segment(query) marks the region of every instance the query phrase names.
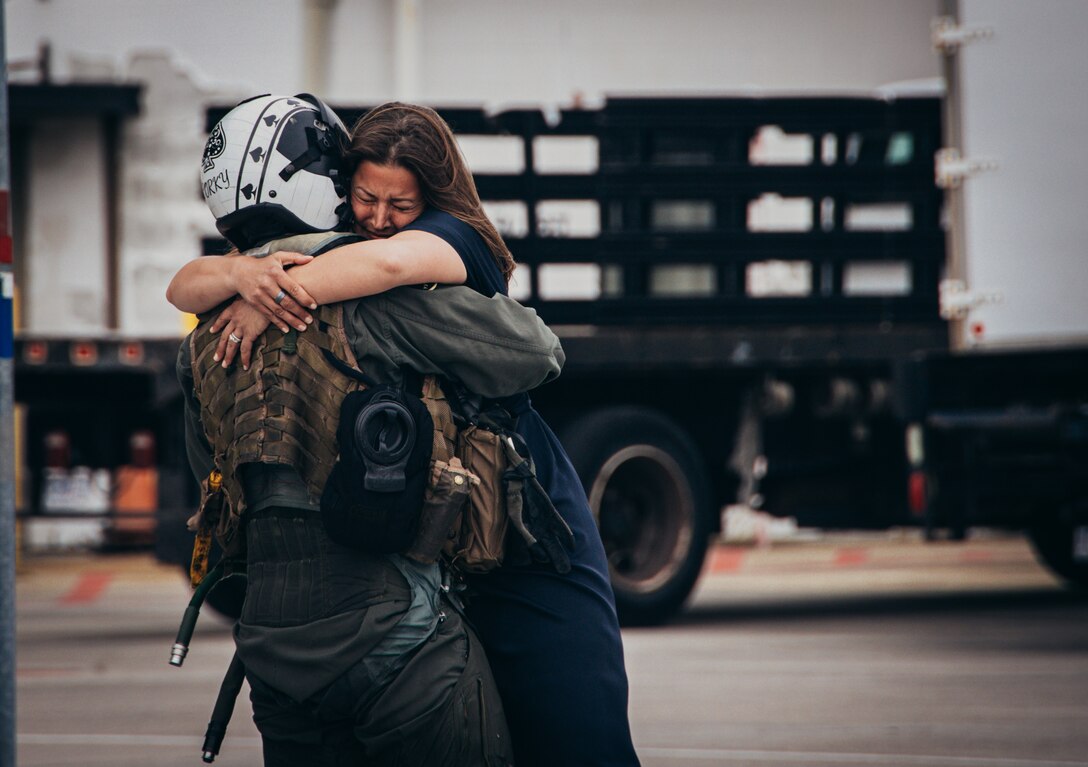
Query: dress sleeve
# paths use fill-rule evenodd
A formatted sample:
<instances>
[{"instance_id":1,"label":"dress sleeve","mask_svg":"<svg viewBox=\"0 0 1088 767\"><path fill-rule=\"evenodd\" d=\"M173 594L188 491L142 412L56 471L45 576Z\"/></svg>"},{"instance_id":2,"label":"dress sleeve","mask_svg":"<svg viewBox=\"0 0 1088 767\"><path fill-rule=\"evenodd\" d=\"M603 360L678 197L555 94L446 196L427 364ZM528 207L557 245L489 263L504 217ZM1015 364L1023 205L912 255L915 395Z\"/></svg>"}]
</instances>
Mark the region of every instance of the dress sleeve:
<instances>
[{"instance_id":1,"label":"dress sleeve","mask_svg":"<svg viewBox=\"0 0 1088 767\"><path fill-rule=\"evenodd\" d=\"M439 237L453 247L464 263L467 275L465 285L488 297L507 293L506 284L490 250L481 236L472 226L441 210L429 208L413 222L404 228L407 230L424 231Z\"/></svg>"}]
</instances>

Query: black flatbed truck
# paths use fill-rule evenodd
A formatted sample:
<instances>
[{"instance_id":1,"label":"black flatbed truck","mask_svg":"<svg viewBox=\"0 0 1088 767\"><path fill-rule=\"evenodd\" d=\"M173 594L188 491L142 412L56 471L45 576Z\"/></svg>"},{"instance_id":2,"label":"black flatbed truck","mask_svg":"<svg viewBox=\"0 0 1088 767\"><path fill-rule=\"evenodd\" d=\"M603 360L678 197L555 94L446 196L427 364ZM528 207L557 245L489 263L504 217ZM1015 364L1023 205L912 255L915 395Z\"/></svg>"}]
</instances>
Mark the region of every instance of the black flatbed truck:
<instances>
[{"instance_id":1,"label":"black flatbed truck","mask_svg":"<svg viewBox=\"0 0 1088 767\"><path fill-rule=\"evenodd\" d=\"M942 304L949 238L946 192L936 184L934 158L943 146L941 97L916 97L615 98L596 109L564 109L555 120L537 109L493 113L463 108L439 110L459 135L519 137L524 159L513 173L476 172L477 187L486 204L518 204L526 221L505 234L519 264L520 295L560 334L568 359L562 377L532 394L534 403L560 436L583 482L604 540L621 616L626 623L658 623L678 610L693 588L725 505L741 502L827 530L921 526L929 537L962 538L972 524L1028 529L1044 562L1073 583L1084 582L1088 553L1074 556L1074 542L1085 533L1088 353L1085 346L959 353L950 342L951 311ZM534 148L551 137L591 139L597 150L595 168L578 173L538 171ZM542 212L556 202L590 203L598 212L599 231L576 237L562 214ZM544 287L546 270L573 265L594 282L572 298ZM806 162L759 155L767 128L790 141L808 143ZM808 208L768 224L756 208L769 197ZM338 107L349 121L366 109ZM226 108L208 111L209 127Z\"/></svg>"}]
</instances>

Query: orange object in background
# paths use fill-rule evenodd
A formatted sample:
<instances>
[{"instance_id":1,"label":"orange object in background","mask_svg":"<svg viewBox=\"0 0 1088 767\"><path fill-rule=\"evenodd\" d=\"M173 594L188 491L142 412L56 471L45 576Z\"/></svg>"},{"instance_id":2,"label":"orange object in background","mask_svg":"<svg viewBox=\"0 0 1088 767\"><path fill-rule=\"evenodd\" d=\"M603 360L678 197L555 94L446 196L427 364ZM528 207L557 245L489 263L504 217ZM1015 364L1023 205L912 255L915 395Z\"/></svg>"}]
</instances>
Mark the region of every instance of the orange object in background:
<instances>
[{"instance_id":1,"label":"orange object in background","mask_svg":"<svg viewBox=\"0 0 1088 767\"><path fill-rule=\"evenodd\" d=\"M114 518L108 535L114 543L138 544L148 544L153 542L155 519L154 513L157 507L159 473L157 468L127 465L118 467L115 472L113 504Z\"/></svg>"},{"instance_id":2,"label":"orange object in background","mask_svg":"<svg viewBox=\"0 0 1088 767\"><path fill-rule=\"evenodd\" d=\"M153 433L147 430L140 430L133 433L130 439L131 463L117 468L114 475L113 509L114 513L113 523L108 534L112 542L118 544L149 544L153 542L158 495L159 472L155 464L155 441Z\"/></svg>"}]
</instances>

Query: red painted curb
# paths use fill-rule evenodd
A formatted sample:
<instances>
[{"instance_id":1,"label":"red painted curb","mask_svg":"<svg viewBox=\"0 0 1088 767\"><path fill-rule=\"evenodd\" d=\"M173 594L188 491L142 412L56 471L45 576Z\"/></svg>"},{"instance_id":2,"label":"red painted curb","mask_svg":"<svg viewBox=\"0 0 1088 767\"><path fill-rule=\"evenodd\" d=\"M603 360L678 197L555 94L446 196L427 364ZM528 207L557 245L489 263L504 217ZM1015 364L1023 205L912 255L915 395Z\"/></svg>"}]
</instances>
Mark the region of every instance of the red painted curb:
<instances>
[{"instance_id":1,"label":"red painted curb","mask_svg":"<svg viewBox=\"0 0 1088 767\"><path fill-rule=\"evenodd\" d=\"M91 571L82 574L73 588L59 600L64 604L74 604L92 602L99 598L113 579L113 573L98 571Z\"/></svg>"},{"instance_id":2,"label":"red painted curb","mask_svg":"<svg viewBox=\"0 0 1088 767\"><path fill-rule=\"evenodd\" d=\"M835 553L834 566L853 566L866 563L869 559L869 553L860 549L840 549Z\"/></svg>"},{"instance_id":3,"label":"red painted curb","mask_svg":"<svg viewBox=\"0 0 1088 767\"><path fill-rule=\"evenodd\" d=\"M712 552L708 568L711 573L736 572L741 568L746 552L742 550L730 548L715 548Z\"/></svg>"}]
</instances>

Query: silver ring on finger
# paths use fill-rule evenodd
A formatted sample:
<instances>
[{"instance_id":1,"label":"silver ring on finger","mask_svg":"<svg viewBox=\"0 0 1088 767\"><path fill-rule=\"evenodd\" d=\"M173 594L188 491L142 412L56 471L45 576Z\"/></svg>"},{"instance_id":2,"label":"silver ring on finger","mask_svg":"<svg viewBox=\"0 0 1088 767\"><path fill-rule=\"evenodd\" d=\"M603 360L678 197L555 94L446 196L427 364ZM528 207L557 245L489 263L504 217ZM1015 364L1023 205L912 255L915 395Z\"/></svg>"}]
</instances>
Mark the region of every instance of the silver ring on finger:
<instances>
[{"instance_id":1,"label":"silver ring on finger","mask_svg":"<svg viewBox=\"0 0 1088 767\"><path fill-rule=\"evenodd\" d=\"M231 343L240 344L243 339L239 337L233 332L231 332L228 337L228 339Z\"/></svg>"},{"instance_id":2,"label":"silver ring on finger","mask_svg":"<svg viewBox=\"0 0 1088 767\"><path fill-rule=\"evenodd\" d=\"M280 305L287 295L284 290L281 289L274 298L273 300L275 304Z\"/></svg>"}]
</instances>

